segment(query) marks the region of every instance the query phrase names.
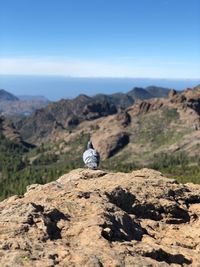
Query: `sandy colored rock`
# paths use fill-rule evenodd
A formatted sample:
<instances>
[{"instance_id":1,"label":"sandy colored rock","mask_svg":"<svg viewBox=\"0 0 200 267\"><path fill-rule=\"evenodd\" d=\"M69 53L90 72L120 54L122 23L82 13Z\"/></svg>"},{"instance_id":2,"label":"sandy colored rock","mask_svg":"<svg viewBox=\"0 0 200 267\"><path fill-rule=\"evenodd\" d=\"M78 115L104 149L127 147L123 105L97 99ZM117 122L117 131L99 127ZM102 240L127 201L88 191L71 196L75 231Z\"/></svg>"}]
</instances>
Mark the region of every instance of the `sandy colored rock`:
<instances>
[{"instance_id":1,"label":"sandy colored rock","mask_svg":"<svg viewBox=\"0 0 200 267\"><path fill-rule=\"evenodd\" d=\"M179 184L173 179L167 179L159 172L147 169L138 170L131 173L111 173L100 170L96 171L84 169L78 169L60 177L57 181L44 185L33 185L28 187L28 191L22 197L14 196L0 202L0 266L31 266L35 267L64 266L113 267L122 266L126 267L135 266L200 266L200 186L191 184Z\"/></svg>"}]
</instances>

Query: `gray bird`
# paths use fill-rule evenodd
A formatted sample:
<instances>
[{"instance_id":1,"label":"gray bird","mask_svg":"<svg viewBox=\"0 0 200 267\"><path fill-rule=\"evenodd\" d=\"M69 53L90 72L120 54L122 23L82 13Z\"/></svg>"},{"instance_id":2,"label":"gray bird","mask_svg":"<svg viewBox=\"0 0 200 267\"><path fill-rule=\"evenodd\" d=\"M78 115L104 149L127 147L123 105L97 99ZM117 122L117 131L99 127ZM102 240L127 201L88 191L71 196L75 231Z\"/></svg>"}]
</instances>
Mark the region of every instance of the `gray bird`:
<instances>
[{"instance_id":1,"label":"gray bird","mask_svg":"<svg viewBox=\"0 0 200 267\"><path fill-rule=\"evenodd\" d=\"M94 148L91 141L89 141L87 145L87 149L83 154L83 160L86 166L91 169L97 169L99 165L100 161L100 156L99 154Z\"/></svg>"}]
</instances>

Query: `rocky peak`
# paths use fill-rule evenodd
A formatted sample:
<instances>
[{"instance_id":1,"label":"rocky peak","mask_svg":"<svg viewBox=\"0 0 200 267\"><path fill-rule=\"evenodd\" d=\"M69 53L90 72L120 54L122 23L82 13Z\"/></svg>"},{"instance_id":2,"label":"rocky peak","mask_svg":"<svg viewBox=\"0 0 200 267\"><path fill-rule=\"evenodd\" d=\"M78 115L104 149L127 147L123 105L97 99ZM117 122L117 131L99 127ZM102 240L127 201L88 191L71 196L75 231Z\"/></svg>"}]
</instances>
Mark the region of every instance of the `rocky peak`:
<instances>
[{"instance_id":1,"label":"rocky peak","mask_svg":"<svg viewBox=\"0 0 200 267\"><path fill-rule=\"evenodd\" d=\"M169 98L170 102L178 106L181 106L184 110L191 109L199 116L200 114L200 92L199 87L194 87L196 88L188 88L182 92L183 93L178 94L171 90L169 93Z\"/></svg>"},{"instance_id":2,"label":"rocky peak","mask_svg":"<svg viewBox=\"0 0 200 267\"><path fill-rule=\"evenodd\" d=\"M36 184L29 186L24 196L13 196L0 203L0 266L7 266L76 266L100 266L190 266L198 266L200 259L200 186L192 184L178 184L176 180L163 177L161 173L150 169L144 169L128 173L110 173L106 171L97 170L77 169L61 177L56 181L43 185Z\"/></svg>"},{"instance_id":3,"label":"rocky peak","mask_svg":"<svg viewBox=\"0 0 200 267\"><path fill-rule=\"evenodd\" d=\"M146 113L160 109L163 105L165 101L164 99L164 101L161 99L153 99L151 100L138 100L134 105L127 109L129 111L138 115L141 114L146 114Z\"/></svg>"},{"instance_id":4,"label":"rocky peak","mask_svg":"<svg viewBox=\"0 0 200 267\"><path fill-rule=\"evenodd\" d=\"M3 116L0 116L0 133L8 139L15 142L15 143L22 144L24 145L25 143L22 139L19 133L16 129L12 122L8 119Z\"/></svg>"}]
</instances>

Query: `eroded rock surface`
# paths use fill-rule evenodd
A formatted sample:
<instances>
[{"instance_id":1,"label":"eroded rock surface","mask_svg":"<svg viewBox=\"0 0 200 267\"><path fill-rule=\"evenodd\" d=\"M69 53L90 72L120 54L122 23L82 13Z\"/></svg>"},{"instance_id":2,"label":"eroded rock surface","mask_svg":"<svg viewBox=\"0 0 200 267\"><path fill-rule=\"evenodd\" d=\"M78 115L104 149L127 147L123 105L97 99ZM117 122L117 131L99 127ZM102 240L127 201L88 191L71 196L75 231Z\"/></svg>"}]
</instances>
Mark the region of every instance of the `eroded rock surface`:
<instances>
[{"instance_id":1,"label":"eroded rock surface","mask_svg":"<svg viewBox=\"0 0 200 267\"><path fill-rule=\"evenodd\" d=\"M158 171L146 169L139 170L128 174L122 173L109 173L105 171L96 171L84 169L78 169L60 177L57 181L44 185L35 184L28 187L25 195L21 197L15 196L9 198L0 203L0 266L31 266L35 267L64 266L112 267L123 266L200 266L200 186L191 184L181 185L174 180L163 177Z\"/></svg>"}]
</instances>

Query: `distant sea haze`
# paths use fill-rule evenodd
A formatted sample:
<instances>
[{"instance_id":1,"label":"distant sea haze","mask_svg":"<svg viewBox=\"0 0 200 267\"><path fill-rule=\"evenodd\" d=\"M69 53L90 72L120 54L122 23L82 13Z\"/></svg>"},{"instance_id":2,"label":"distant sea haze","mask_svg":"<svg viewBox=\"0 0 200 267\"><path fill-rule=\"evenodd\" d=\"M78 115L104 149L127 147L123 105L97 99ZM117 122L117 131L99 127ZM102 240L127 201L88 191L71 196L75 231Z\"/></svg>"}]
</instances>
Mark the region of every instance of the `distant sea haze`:
<instances>
[{"instance_id":1,"label":"distant sea haze","mask_svg":"<svg viewBox=\"0 0 200 267\"><path fill-rule=\"evenodd\" d=\"M182 90L189 87L194 87L200 84L200 79L153 79L147 78L77 78L57 76L34 76L12 75L0 75L0 89L4 89L10 92L15 95L41 95L46 97L50 100L54 101L58 100L62 98L73 98L80 94L85 94L91 96L99 93L110 94L118 92L127 92L134 87L145 87L153 85L168 88L172 88L178 90Z\"/></svg>"}]
</instances>

